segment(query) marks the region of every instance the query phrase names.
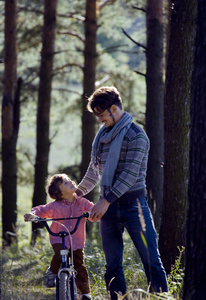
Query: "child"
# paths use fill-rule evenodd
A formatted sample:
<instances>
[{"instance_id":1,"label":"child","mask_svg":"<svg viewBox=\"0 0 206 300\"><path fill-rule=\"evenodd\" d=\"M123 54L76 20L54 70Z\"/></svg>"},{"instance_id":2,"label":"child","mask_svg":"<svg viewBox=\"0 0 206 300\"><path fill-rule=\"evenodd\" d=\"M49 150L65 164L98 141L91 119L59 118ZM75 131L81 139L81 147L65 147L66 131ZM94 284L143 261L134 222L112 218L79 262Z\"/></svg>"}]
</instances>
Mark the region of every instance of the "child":
<instances>
[{"instance_id":1,"label":"child","mask_svg":"<svg viewBox=\"0 0 206 300\"><path fill-rule=\"evenodd\" d=\"M90 211L94 204L85 198L77 196L75 192L77 188L76 184L65 174L56 174L47 180L46 189L47 194L56 201L50 203L32 208L31 212L24 215L25 221L30 220L35 215L36 215L42 218L55 218L78 217L85 211ZM84 263L84 250L86 230L85 229L86 218L83 218L81 221L77 230L72 236L74 267L77 272L76 279L76 283L78 288L82 294L82 299L91 299L89 279L88 272ZM55 253L53 257L49 268L46 273L46 287L54 287L56 276L61 265L61 258L60 251L62 248L61 237L50 236L50 241ZM76 219L72 220L66 220L58 221L65 225L70 231L73 229L76 223ZM51 230L55 232L63 231L64 229L61 225L53 221L51 225ZM65 238L66 247L70 250L70 240L68 236Z\"/></svg>"}]
</instances>

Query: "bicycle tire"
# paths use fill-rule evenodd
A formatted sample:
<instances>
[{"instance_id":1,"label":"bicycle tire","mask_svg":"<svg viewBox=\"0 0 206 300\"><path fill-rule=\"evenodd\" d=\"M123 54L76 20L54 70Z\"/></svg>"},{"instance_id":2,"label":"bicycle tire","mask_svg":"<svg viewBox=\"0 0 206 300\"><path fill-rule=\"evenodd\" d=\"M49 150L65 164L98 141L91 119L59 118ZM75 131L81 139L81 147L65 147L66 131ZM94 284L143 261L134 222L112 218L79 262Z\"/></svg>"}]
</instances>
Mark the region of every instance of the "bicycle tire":
<instances>
[{"instance_id":1,"label":"bicycle tire","mask_svg":"<svg viewBox=\"0 0 206 300\"><path fill-rule=\"evenodd\" d=\"M69 279L69 277L68 273L63 272L60 274L59 283L59 300L72 300L71 295Z\"/></svg>"}]
</instances>

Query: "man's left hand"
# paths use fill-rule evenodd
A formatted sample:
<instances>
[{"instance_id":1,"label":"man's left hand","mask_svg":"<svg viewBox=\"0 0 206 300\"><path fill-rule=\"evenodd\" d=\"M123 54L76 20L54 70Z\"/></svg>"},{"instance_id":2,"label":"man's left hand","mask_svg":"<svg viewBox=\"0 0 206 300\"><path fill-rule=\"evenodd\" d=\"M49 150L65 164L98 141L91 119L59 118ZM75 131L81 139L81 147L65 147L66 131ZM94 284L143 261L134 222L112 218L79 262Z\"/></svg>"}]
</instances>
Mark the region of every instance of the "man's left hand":
<instances>
[{"instance_id":1,"label":"man's left hand","mask_svg":"<svg viewBox=\"0 0 206 300\"><path fill-rule=\"evenodd\" d=\"M104 200L101 200L94 205L91 211L90 218L95 221L97 221L102 218L102 217L106 212L110 204L106 199L102 199Z\"/></svg>"}]
</instances>

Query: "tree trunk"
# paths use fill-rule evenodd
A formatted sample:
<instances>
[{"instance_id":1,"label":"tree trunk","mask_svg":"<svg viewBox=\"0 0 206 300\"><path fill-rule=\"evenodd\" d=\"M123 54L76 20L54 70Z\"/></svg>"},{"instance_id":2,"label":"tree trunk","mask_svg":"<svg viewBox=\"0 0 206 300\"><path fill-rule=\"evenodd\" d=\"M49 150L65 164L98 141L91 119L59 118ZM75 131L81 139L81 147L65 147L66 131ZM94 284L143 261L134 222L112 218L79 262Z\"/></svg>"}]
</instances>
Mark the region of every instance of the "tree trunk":
<instances>
[{"instance_id":1,"label":"tree trunk","mask_svg":"<svg viewBox=\"0 0 206 300\"><path fill-rule=\"evenodd\" d=\"M147 30L147 42L146 59L147 63L146 80L147 92L146 115L146 131L150 140L150 150L147 173L147 187L149 202L153 215L156 228L159 229L161 219L161 215L163 196L163 171L162 164L164 157L164 128L163 111L164 107L163 68L163 0L147 0L146 20Z\"/></svg>"},{"instance_id":2,"label":"tree trunk","mask_svg":"<svg viewBox=\"0 0 206 300\"><path fill-rule=\"evenodd\" d=\"M16 148L19 125L19 111L20 107L19 102L19 95L17 92L17 70L16 35L17 9L17 1L5 1L5 45L4 52L5 61L4 84L2 107L2 211L3 233L3 247L10 246L12 242L17 242L16 231L17 209L17 167Z\"/></svg>"},{"instance_id":3,"label":"tree trunk","mask_svg":"<svg viewBox=\"0 0 206 300\"><path fill-rule=\"evenodd\" d=\"M187 226L186 251L186 261L183 300L201 300L206 299L206 291L205 287L206 277L206 257L205 253L206 245L206 218L205 220L206 212L206 139L206 63L206 21L205 17L206 13L206 2L203 0L197 0L197 25L195 49L193 81L192 82L191 119L190 150L190 171L188 197Z\"/></svg>"},{"instance_id":4,"label":"tree trunk","mask_svg":"<svg viewBox=\"0 0 206 300\"><path fill-rule=\"evenodd\" d=\"M48 175L48 165L50 145L49 133L50 113L52 82L53 59L54 51L55 36L56 16L56 9L58 0L44 0L44 7L45 10L44 15L44 22L42 44L41 60L40 73L40 78L38 96L37 119L36 155L35 170L34 186L33 201L33 206L37 206L46 203L45 181ZM37 235L38 237L39 232L38 228L40 228L40 224L33 223L32 230L32 242L35 242Z\"/></svg>"},{"instance_id":5,"label":"tree trunk","mask_svg":"<svg viewBox=\"0 0 206 300\"><path fill-rule=\"evenodd\" d=\"M189 1L176 0L169 4L172 9L169 39L169 46L167 68L166 76L165 115L165 148L164 171L164 196L162 220L159 238L159 245L163 263L168 274L171 269L171 265L175 265L175 260L179 254L178 247L185 246L185 230L186 204L188 188L189 146L190 100L191 82L191 78L193 63L193 51L195 28L195 0Z\"/></svg>"},{"instance_id":6,"label":"tree trunk","mask_svg":"<svg viewBox=\"0 0 206 300\"><path fill-rule=\"evenodd\" d=\"M81 174L81 178L84 176L90 161L91 155L91 150L92 144L95 134L95 120L92 114L86 110L87 101L88 97L94 92L95 88L96 66L96 60L97 56L96 49L96 35L97 31L96 10L96 0L87 0L86 3L85 31L85 38L84 61L83 87L82 104L82 153ZM92 201L93 199L93 192L87 197Z\"/></svg>"}]
</instances>

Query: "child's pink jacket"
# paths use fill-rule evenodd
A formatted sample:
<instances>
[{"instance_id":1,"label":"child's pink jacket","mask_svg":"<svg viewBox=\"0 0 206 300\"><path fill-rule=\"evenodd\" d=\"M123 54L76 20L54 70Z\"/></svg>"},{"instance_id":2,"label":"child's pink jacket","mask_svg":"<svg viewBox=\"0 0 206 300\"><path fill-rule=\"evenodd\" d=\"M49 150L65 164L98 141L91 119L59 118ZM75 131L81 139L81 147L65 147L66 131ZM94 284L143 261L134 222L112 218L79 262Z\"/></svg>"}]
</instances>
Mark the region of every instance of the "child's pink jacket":
<instances>
[{"instance_id":1,"label":"child's pink jacket","mask_svg":"<svg viewBox=\"0 0 206 300\"><path fill-rule=\"evenodd\" d=\"M76 195L76 199L71 203L65 200L59 201L61 202L56 201L46 204L47 205L42 205L32 208L31 212L38 216L42 218L57 218L76 217L80 216L84 211L90 211L94 204L85 198L81 197ZM72 236L72 246L74 251L78 249L82 249L85 245L86 233L85 222L86 224L86 218L82 218L82 219L76 232ZM71 232L75 225L77 220L76 219L72 220L62 220L57 222L64 224ZM63 226L53 221L50 227L53 232L66 231ZM52 245L58 243L62 243L62 239L60 237L52 236L50 234L50 241ZM66 246L69 250L70 246L70 240L68 235L65 240Z\"/></svg>"}]
</instances>

